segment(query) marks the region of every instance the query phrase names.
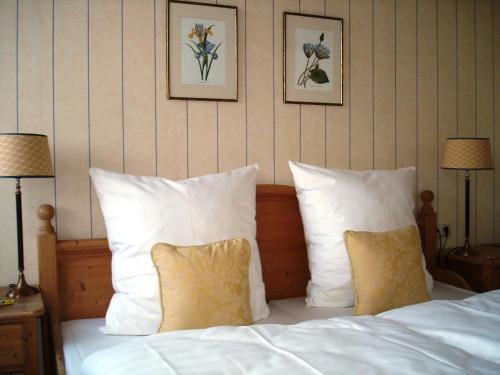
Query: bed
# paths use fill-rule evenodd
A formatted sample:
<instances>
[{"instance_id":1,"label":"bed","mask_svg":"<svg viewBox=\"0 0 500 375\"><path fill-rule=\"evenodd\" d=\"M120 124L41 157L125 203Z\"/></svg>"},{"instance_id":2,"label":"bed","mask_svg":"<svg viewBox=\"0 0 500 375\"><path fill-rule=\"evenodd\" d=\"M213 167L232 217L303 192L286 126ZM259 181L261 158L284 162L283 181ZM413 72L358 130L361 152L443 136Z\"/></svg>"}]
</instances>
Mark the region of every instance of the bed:
<instances>
[{"instance_id":1,"label":"bed","mask_svg":"<svg viewBox=\"0 0 500 375\"><path fill-rule=\"evenodd\" d=\"M105 336L99 333L97 329L102 324L113 290L111 283L111 256L106 239L58 240L51 223L55 211L50 205L42 205L37 212L41 222L38 235L40 286L49 315L51 338L57 374L74 374L89 362L85 358L94 357L109 350L125 350L128 345L144 345L150 338ZM299 208L294 187L279 185L258 185L256 200L257 239L261 258L263 278L266 286L266 298L270 303L272 313L269 318L248 329L240 327L243 342L246 336L273 337L272 331L287 325L289 334L295 338L303 325L328 324L322 328L309 328L327 333L332 329L339 329L338 325L346 325L346 321L335 321L338 317L351 315L351 309L317 309L304 307L303 298L309 276L307 254ZM436 267L436 215L432 207L433 193L425 190L421 195L421 205L417 220L427 267L437 282L432 298L436 300L461 299L473 295L468 284L457 274ZM214 334L226 335L225 328L216 328ZM97 373L95 369L81 369L82 373ZM269 342L274 351L280 345ZM185 337L177 337L180 346ZM205 342L199 337L194 337L197 342ZM485 305L485 301L473 303ZM407 315L419 313L410 311Z\"/></svg>"}]
</instances>

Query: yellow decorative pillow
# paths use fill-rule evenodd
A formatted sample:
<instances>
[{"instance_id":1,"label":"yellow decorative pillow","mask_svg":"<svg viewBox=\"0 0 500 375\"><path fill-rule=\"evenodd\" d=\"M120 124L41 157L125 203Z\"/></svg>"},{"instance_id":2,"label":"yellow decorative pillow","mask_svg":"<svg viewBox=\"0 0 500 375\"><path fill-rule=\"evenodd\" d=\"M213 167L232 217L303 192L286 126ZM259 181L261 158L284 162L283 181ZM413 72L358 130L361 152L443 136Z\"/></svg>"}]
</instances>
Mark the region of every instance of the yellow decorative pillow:
<instances>
[{"instance_id":1,"label":"yellow decorative pillow","mask_svg":"<svg viewBox=\"0 0 500 375\"><path fill-rule=\"evenodd\" d=\"M152 249L152 258L159 275L163 318L158 332L186 329L193 329L224 325L244 325L253 324L250 303L250 290L248 274L251 252L250 243L245 239L238 238L200 246L178 246L162 243L154 245Z\"/></svg>"},{"instance_id":2,"label":"yellow decorative pillow","mask_svg":"<svg viewBox=\"0 0 500 375\"><path fill-rule=\"evenodd\" d=\"M345 231L344 238L350 260L352 276L352 281L355 297L355 304L354 315L360 315L368 314L374 315L384 311L430 300L426 287L425 277L422 265L422 253L419 234L416 226L409 226L403 228L387 232L376 233L372 232L365 232Z\"/></svg>"}]
</instances>

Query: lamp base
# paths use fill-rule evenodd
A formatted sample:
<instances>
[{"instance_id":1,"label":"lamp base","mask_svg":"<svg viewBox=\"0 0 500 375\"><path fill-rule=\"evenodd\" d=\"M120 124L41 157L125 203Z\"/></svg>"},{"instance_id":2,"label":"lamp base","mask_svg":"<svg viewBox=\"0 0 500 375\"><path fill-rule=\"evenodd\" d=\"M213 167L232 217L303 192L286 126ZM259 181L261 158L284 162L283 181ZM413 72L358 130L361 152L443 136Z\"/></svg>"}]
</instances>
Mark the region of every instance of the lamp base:
<instances>
[{"instance_id":1,"label":"lamp base","mask_svg":"<svg viewBox=\"0 0 500 375\"><path fill-rule=\"evenodd\" d=\"M38 289L29 285L26 281L23 272L19 273L18 281L16 287L15 287L7 293L7 297L10 298L14 298L16 299L22 297L34 295L38 293L39 293Z\"/></svg>"},{"instance_id":2,"label":"lamp base","mask_svg":"<svg viewBox=\"0 0 500 375\"><path fill-rule=\"evenodd\" d=\"M472 256L476 256L480 255L480 252L478 250L471 248L468 249L460 248L454 252L456 253L454 254L461 256L467 257Z\"/></svg>"},{"instance_id":3,"label":"lamp base","mask_svg":"<svg viewBox=\"0 0 500 375\"><path fill-rule=\"evenodd\" d=\"M479 250L472 248L469 243L469 239L467 237L464 242L464 244L462 248L458 248L455 252L455 256L456 255L467 257L472 256L476 256L480 255L480 254Z\"/></svg>"}]
</instances>

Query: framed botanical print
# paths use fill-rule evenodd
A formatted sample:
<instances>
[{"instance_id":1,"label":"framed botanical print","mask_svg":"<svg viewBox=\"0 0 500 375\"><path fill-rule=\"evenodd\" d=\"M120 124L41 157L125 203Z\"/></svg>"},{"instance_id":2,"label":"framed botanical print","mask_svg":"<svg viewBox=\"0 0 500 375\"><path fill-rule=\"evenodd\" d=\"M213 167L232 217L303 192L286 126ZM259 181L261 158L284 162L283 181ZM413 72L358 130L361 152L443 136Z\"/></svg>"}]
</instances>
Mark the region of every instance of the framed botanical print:
<instances>
[{"instance_id":1,"label":"framed botanical print","mask_svg":"<svg viewBox=\"0 0 500 375\"><path fill-rule=\"evenodd\" d=\"M168 94L169 99L185 99L237 101L238 97L238 76L237 62L238 58L237 37L237 7L211 4L169 0L168 6L167 36Z\"/></svg>"},{"instance_id":2,"label":"framed botanical print","mask_svg":"<svg viewBox=\"0 0 500 375\"><path fill-rule=\"evenodd\" d=\"M285 12L283 21L284 25L284 103L295 103L331 105L343 105L343 75L342 71L343 19L339 18L295 13Z\"/></svg>"}]
</instances>

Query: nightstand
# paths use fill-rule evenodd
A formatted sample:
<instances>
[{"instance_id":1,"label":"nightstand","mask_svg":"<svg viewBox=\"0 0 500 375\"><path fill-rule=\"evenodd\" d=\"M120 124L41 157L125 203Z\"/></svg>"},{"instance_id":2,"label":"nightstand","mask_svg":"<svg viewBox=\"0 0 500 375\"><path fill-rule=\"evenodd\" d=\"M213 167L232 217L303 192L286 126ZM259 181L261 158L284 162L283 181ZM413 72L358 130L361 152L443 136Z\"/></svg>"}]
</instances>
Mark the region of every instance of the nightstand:
<instances>
[{"instance_id":1,"label":"nightstand","mask_svg":"<svg viewBox=\"0 0 500 375\"><path fill-rule=\"evenodd\" d=\"M446 268L456 272L462 276L476 292L484 292L500 288L500 245L477 245L473 247L481 252L479 256L470 256L466 257L454 254L453 250L446 258Z\"/></svg>"},{"instance_id":2,"label":"nightstand","mask_svg":"<svg viewBox=\"0 0 500 375\"><path fill-rule=\"evenodd\" d=\"M24 374L39 374L38 354L43 352L38 348L37 327L36 320L43 316L45 310L42 298L40 293L35 295L21 298L15 301L13 305L0 306L0 373L24 372ZM4 297L9 289L5 287L0 287L0 294Z\"/></svg>"}]
</instances>

